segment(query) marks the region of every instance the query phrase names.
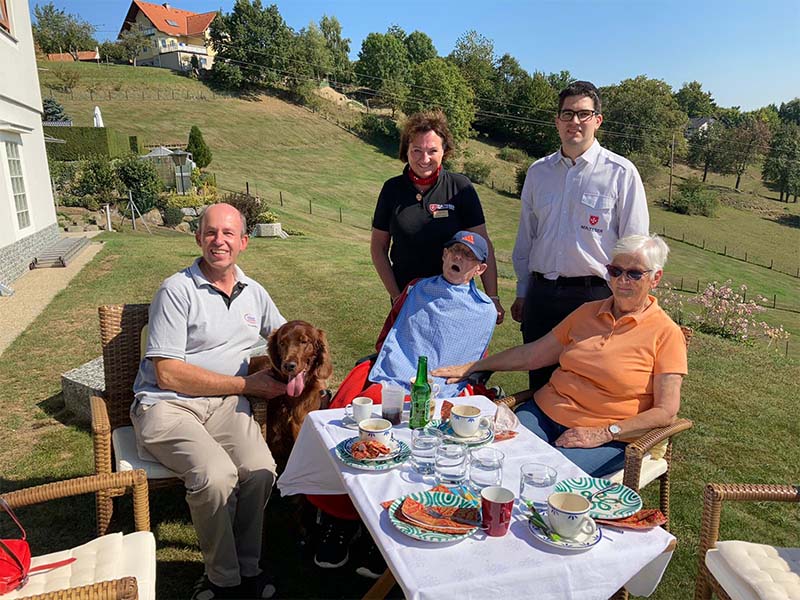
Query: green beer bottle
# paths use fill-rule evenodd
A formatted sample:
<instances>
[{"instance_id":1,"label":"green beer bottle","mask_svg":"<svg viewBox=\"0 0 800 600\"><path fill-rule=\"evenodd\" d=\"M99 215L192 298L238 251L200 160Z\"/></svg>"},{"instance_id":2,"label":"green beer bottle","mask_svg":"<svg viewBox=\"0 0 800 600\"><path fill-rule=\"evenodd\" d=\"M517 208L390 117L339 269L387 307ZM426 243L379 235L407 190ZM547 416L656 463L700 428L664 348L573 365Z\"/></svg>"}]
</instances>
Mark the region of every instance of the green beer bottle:
<instances>
[{"instance_id":1,"label":"green beer bottle","mask_svg":"<svg viewBox=\"0 0 800 600\"><path fill-rule=\"evenodd\" d=\"M413 429L421 428L426 426L429 420L429 407L431 400L431 387L428 382L427 371L427 356L420 356L418 360L417 372L415 380L410 393L411 401L409 427Z\"/></svg>"}]
</instances>

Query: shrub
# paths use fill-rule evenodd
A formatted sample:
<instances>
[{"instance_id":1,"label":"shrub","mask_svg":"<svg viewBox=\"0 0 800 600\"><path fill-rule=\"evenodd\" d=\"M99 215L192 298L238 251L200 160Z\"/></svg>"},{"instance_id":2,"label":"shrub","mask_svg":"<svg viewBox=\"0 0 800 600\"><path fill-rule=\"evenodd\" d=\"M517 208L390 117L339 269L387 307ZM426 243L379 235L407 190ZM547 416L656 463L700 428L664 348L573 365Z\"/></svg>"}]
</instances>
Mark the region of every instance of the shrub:
<instances>
[{"instance_id":1,"label":"shrub","mask_svg":"<svg viewBox=\"0 0 800 600\"><path fill-rule=\"evenodd\" d=\"M491 173L491 167L489 164L479 160L468 160L464 162L463 168L463 172L473 183L478 184L485 183Z\"/></svg>"},{"instance_id":2,"label":"shrub","mask_svg":"<svg viewBox=\"0 0 800 600\"><path fill-rule=\"evenodd\" d=\"M279 216L271 210L263 210L257 217L257 223L261 223L266 224L275 223L279 222Z\"/></svg>"},{"instance_id":3,"label":"shrub","mask_svg":"<svg viewBox=\"0 0 800 600\"><path fill-rule=\"evenodd\" d=\"M258 217L263 210L261 198L242 192L233 192L226 195L223 199L223 201L235 207L244 215L247 222L248 233L252 233L253 230L258 221Z\"/></svg>"},{"instance_id":4,"label":"shrub","mask_svg":"<svg viewBox=\"0 0 800 600\"><path fill-rule=\"evenodd\" d=\"M100 204L112 202L116 199L120 186L120 181L108 157L96 157L85 162L79 172L72 190L75 195L86 197L85 207L95 211Z\"/></svg>"},{"instance_id":5,"label":"shrub","mask_svg":"<svg viewBox=\"0 0 800 600\"><path fill-rule=\"evenodd\" d=\"M530 159L525 151L519 149L506 146L501 149L498 155L501 160L522 164L529 165Z\"/></svg>"},{"instance_id":6,"label":"shrub","mask_svg":"<svg viewBox=\"0 0 800 600\"><path fill-rule=\"evenodd\" d=\"M69 121L70 117L65 112L63 105L53 98L45 98L43 101L43 121L47 122L60 121Z\"/></svg>"},{"instance_id":7,"label":"shrub","mask_svg":"<svg viewBox=\"0 0 800 600\"><path fill-rule=\"evenodd\" d=\"M644 182L650 182L658 175L661 170L662 166L658 158L650 154L644 153L632 153L629 157L636 167L641 177Z\"/></svg>"},{"instance_id":8,"label":"shrub","mask_svg":"<svg viewBox=\"0 0 800 600\"><path fill-rule=\"evenodd\" d=\"M54 160L79 160L95 156L122 157L130 152L131 144L128 137L112 129L106 128L84 127L53 127L44 123L44 132L58 139L65 140L65 144L47 144L47 155Z\"/></svg>"},{"instance_id":9,"label":"shrub","mask_svg":"<svg viewBox=\"0 0 800 600\"><path fill-rule=\"evenodd\" d=\"M141 212L146 213L157 205L158 195L161 190L162 184L157 171L152 163L140 160L137 156L131 154L120 160L116 168L117 174L124 187L132 193L133 198Z\"/></svg>"},{"instance_id":10,"label":"shrub","mask_svg":"<svg viewBox=\"0 0 800 600\"><path fill-rule=\"evenodd\" d=\"M362 115L361 119L357 126L363 135L369 138L385 143L390 143L399 144L399 133L396 122L389 117L369 113Z\"/></svg>"},{"instance_id":11,"label":"shrub","mask_svg":"<svg viewBox=\"0 0 800 600\"><path fill-rule=\"evenodd\" d=\"M61 90L66 93L70 93L77 85L81 79L80 75L77 71L62 65L55 65L50 69L59 82Z\"/></svg>"},{"instance_id":12,"label":"shrub","mask_svg":"<svg viewBox=\"0 0 800 600\"><path fill-rule=\"evenodd\" d=\"M303 236L306 234L301 230L290 227L282 227L282 230L286 233L291 236Z\"/></svg>"},{"instance_id":13,"label":"shrub","mask_svg":"<svg viewBox=\"0 0 800 600\"><path fill-rule=\"evenodd\" d=\"M517 193L521 196L527 174L528 169L525 167L519 167L516 172L516 179Z\"/></svg>"},{"instance_id":14,"label":"shrub","mask_svg":"<svg viewBox=\"0 0 800 600\"><path fill-rule=\"evenodd\" d=\"M213 154L205 142L201 131L195 124L191 128L186 151L191 153L194 161L199 169L203 169L211 163Z\"/></svg>"},{"instance_id":15,"label":"shrub","mask_svg":"<svg viewBox=\"0 0 800 600\"><path fill-rule=\"evenodd\" d=\"M162 211L163 215L164 224L170 227L174 227L181 223L183 220L184 215L179 207L171 206L167 205Z\"/></svg>"},{"instance_id":16,"label":"shrub","mask_svg":"<svg viewBox=\"0 0 800 600\"><path fill-rule=\"evenodd\" d=\"M209 83L215 88L225 90L238 90L242 87L244 80L241 70L238 65L232 65L222 60L215 60L208 76Z\"/></svg>"},{"instance_id":17,"label":"shrub","mask_svg":"<svg viewBox=\"0 0 800 600\"><path fill-rule=\"evenodd\" d=\"M183 195L175 193L170 193L166 194L162 194L159 198L159 207L166 209L167 207L180 209L183 208L196 208L204 205L208 203L206 198L197 194L192 193Z\"/></svg>"},{"instance_id":18,"label":"shrub","mask_svg":"<svg viewBox=\"0 0 800 600\"><path fill-rule=\"evenodd\" d=\"M668 209L681 214L692 215L700 215L710 217L714 217L719 205L719 201L716 194L704 188L702 183L697 177L691 177L678 186L679 193L668 207Z\"/></svg>"}]
</instances>

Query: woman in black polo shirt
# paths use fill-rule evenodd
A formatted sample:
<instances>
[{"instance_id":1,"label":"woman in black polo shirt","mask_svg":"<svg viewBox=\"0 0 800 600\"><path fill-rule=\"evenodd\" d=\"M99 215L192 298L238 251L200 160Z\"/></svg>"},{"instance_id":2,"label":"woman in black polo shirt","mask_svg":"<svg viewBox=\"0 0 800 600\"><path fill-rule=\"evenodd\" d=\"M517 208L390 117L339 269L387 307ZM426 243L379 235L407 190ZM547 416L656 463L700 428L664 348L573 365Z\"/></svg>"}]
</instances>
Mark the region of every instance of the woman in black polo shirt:
<instances>
[{"instance_id":1,"label":"woman in black polo shirt","mask_svg":"<svg viewBox=\"0 0 800 600\"><path fill-rule=\"evenodd\" d=\"M441 162L452 152L454 143L444 115L440 110L413 114L407 118L402 130L399 157L406 165L403 174L386 181L379 196L373 219L370 249L374 266L393 303L398 298L407 284L414 279L442 274L442 247L458 231L467 230L479 233L487 240L489 247L488 268L482 276L484 290L494 301L498 314L498 325L505 315L497 294L497 272L493 247L487 232L484 215L478 196L468 177L442 170Z\"/></svg>"}]
</instances>

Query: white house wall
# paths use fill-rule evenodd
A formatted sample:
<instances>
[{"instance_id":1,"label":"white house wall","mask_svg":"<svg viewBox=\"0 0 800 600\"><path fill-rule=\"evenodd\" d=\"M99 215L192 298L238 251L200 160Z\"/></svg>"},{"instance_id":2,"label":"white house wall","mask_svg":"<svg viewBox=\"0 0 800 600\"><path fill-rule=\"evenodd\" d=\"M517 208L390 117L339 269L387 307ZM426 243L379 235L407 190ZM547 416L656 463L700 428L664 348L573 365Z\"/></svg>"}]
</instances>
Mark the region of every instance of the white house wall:
<instances>
[{"instance_id":1,"label":"white house wall","mask_svg":"<svg viewBox=\"0 0 800 600\"><path fill-rule=\"evenodd\" d=\"M0 282L8 284L24 272L37 253L58 240L59 236L41 121L42 103L27 0L7 0L11 23L11 35L0 29ZM19 228L11 185L11 179L5 142L18 144L30 222L27 227Z\"/></svg>"}]
</instances>

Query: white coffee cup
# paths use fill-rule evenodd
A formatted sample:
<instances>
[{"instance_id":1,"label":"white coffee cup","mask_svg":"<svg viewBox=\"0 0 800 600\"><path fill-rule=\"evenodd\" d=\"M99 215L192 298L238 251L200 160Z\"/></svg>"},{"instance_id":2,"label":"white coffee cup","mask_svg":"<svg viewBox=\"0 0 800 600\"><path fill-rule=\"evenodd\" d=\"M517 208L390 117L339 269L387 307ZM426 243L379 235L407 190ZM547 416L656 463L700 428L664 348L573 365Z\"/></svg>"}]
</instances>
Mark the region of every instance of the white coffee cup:
<instances>
[{"instance_id":1,"label":"white coffee cup","mask_svg":"<svg viewBox=\"0 0 800 600\"><path fill-rule=\"evenodd\" d=\"M472 437L476 435L479 429L487 429L491 427L491 421L486 417L482 417L480 409L477 407L469 405L456 405L452 407L450 417L450 423L455 434L460 437Z\"/></svg>"},{"instance_id":2,"label":"white coffee cup","mask_svg":"<svg viewBox=\"0 0 800 600\"><path fill-rule=\"evenodd\" d=\"M359 423L363 420L368 419L372 416L373 400L368 397L356 397L345 408L345 416L351 419L357 423Z\"/></svg>"},{"instance_id":3,"label":"white coffee cup","mask_svg":"<svg viewBox=\"0 0 800 600\"><path fill-rule=\"evenodd\" d=\"M574 539L580 534L593 535L598 527L589 514L592 504L588 499L577 493L565 492L552 493L548 498L548 519L551 526L558 534L564 537Z\"/></svg>"},{"instance_id":4,"label":"white coffee cup","mask_svg":"<svg viewBox=\"0 0 800 600\"><path fill-rule=\"evenodd\" d=\"M374 440L379 442L387 446L393 446L394 441L391 422L386 419L380 418L369 418L359 422L358 426L360 439L365 441Z\"/></svg>"}]
</instances>

